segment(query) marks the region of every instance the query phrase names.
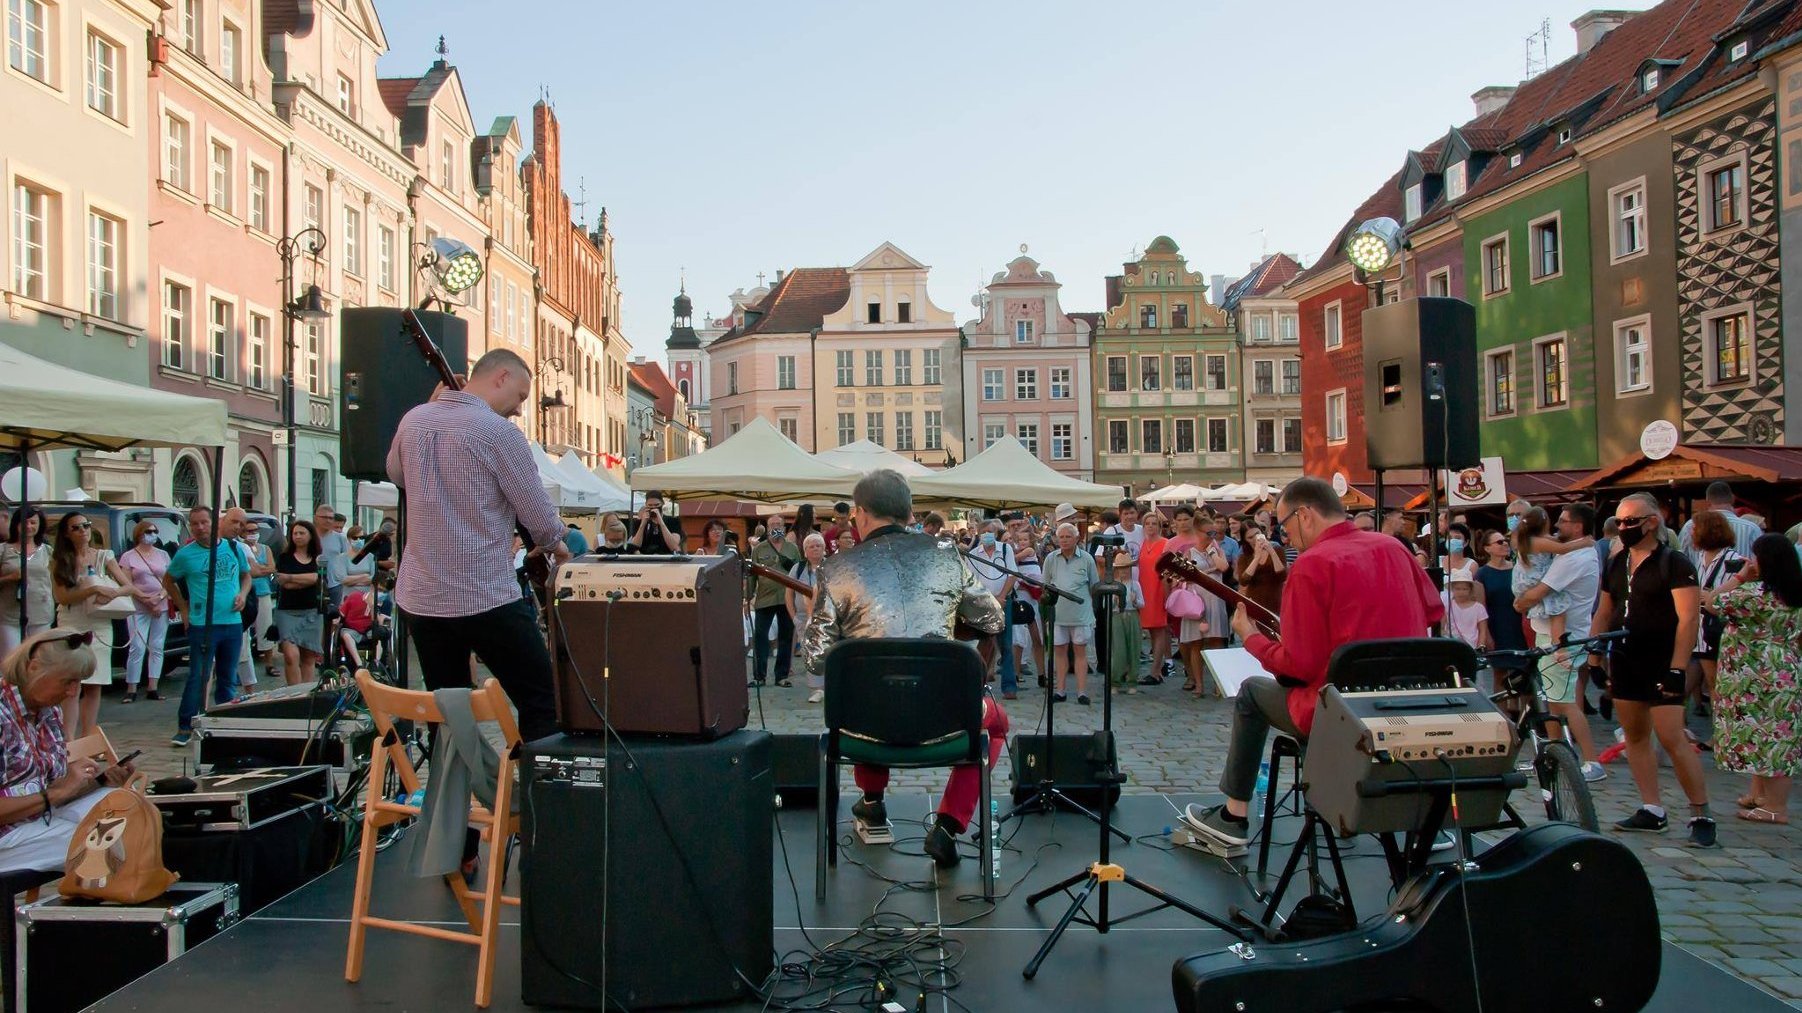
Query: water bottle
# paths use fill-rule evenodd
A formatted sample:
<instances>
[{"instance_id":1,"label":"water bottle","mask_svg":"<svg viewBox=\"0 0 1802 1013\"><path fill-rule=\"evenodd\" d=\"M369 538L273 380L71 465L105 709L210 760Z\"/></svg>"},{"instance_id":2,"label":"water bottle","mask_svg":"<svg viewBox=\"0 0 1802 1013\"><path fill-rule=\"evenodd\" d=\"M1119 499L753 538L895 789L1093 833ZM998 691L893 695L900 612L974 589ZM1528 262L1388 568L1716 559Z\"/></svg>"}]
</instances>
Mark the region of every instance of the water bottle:
<instances>
[{"instance_id":1,"label":"water bottle","mask_svg":"<svg viewBox=\"0 0 1802 1013\"><path fill-rule=\"evenodd\" d=\"M1269 790L1270 780L1270 767L1268 761L1261 762L1254 789L1254 800L1257 804L1255 808L1262 810L1262 800Z\"/></svg>"},{"instance_id":2,"label":"water bottle","mask_svg":"<svg viewBox=\"0 0 1802 1013\"><path fill-rule=\"evenodd\" d=\"M1000 821L998 800L991 799L991 805L989 834L990 832L991 862L989 873L992 881L998 884L1000 879L1001 857L1002 848L1000 838L999 829Z\"/></svg>"}]
</instances>

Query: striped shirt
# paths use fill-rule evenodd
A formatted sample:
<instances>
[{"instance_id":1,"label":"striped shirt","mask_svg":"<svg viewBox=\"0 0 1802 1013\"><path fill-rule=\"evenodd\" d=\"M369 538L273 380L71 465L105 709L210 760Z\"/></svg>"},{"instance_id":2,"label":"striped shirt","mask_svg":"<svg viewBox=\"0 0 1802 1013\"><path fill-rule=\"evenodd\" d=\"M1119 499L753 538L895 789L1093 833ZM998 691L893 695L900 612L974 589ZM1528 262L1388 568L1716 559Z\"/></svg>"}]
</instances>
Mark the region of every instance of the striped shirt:
<instances>
[{"instance_id":1,"label":"striped shirt","mask_svg":"<svg viewBox=\"0 0 1802 1013\"><path fill-rule=\"evenodd\" d=\"M512 539L517 518L540 546L559 541L566 529L541 484L529 445L522 432L475 395L446 391L434 401L414 407L402 418L387 458L388 477L405 490L409 540L399 571L395 601L407 613L435 617L474 616L520 599L520 588L514 569Z\"/></svg>"}]
</instances>

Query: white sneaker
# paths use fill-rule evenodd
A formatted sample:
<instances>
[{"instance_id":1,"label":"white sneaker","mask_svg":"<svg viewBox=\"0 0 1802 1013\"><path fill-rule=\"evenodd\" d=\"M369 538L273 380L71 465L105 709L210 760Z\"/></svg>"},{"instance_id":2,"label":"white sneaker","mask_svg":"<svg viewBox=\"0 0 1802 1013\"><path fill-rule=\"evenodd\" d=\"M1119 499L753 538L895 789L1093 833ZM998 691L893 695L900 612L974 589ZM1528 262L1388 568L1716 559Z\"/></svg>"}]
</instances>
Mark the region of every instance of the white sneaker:
<instances>
[{"instance_id":1,"label":"white sneaker","mask_svg":"<svg viewBox=\"0 0 1802 1013\"><path fill-rule=\"evenodd\" d=\"M1590 783L1602 781L1607 778L1608 774L1604 767L1597 761L1587 761L1582 764L1581 770L1585 781Z\"/></svg>"},{"instance_id":2,"label":"white sneaker","mask_svg":"<svg viewBox=\"0 0 1802 1013\"><path fill-rule=\"evenodd\" d=\"M817 704L822 703L825 695L823 689L815 689L809 695L807 699L807 703L812 704Z\"/></svg>"}]
</instances>

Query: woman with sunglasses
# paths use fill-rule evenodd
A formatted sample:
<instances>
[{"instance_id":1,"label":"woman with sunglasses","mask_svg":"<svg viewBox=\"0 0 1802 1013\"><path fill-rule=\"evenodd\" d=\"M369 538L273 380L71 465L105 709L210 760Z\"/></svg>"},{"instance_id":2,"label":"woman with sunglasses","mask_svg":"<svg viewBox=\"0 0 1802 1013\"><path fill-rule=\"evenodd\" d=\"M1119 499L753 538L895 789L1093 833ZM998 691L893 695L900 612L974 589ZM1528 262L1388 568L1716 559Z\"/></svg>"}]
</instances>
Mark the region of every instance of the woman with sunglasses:
<instances>
[{"instance_id":1,"label":"woman with sunglasses","mask_svg":"<svg viewBox=\"0 0 1802 1013\"><path fill-rule=\"evenodd\" d=\"M1483 601L1488 614L1488 629L1495 651L1525 650L1527 646L1524 627L1525 619L1515 610L1515 597L1512 587L1514 563L1511 556L1512 546L1507 532L1500 530L1481 530L1476 535L1476 558L1484 564L1476 569L1475 576L1484 593ZM1516 661L1496 661L1495 668L1512 668L1521 665Z\"/></svg>"},{"instance_id":2,"label":"woman with sunglasses","mask_svg":"<svg viewBox=\"0 0 1802 1013\"><path fill-rule=\"evenodd\" d=\"M68 755L69 738L61 721L62 707L79 695L84 681L94 671L96 655L91 634L60 629L33 634L0 663L0 872L62 869L76 828L105 792L98 789L123 785L134 770L128 763L102 768L98 757Z\"/></svg>"},{"instance_id":3,"label":"woman with sunglasses","mask_svg":"<svg viewBox=\"0 0 1802 1013\"><path fill-rule=\"evenodd\" d=\"M71 737L79 738L96 730L102 688L112 682L111 659L113 616L97 609L130 593L131 581L119 565L112 551L102 547L91 521L83 514L73 511L58 520L51 558L52 591L58 606L58 628L95 634L95 670L84 680L78 701L65 704L63 722Z\"/></svg>"},{"instance_id":4,"label":"woman with sunglasses","mask_svg":"<svg viewBox=\"0 0 1802 1013\"><path fill-rule=\"evenodd\" d=\"M27 511L20 507L13 510L6 544L0 547L0 659L19 646L25 637L48 630L54 617L54 602L51 591L50 568L50 550L46 543L47 524L42 510L34 507ZM22 630L21 611L25 613Z\"/></svg>"}]
</instances>

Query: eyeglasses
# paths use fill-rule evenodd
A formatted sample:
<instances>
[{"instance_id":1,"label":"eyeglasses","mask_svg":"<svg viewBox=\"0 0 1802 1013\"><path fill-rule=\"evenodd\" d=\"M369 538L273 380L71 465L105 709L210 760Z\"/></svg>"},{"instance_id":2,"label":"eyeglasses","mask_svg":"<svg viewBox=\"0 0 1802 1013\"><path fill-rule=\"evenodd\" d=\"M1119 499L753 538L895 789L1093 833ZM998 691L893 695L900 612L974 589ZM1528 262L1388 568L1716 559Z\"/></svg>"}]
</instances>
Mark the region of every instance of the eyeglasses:
<instances>
[{"instance_id":1,"label":"eyeglasses","mask_svg":"<svg viewBox=\"0 0 1802 1013\"><path fill-rule=\"evenodd\" d=\"M92 645L94 634L90 631L56 631L33 646L31 650L33 656L39 648L51 643L66 643L70 649Z\"/></svg>"},{"instance_id":2,"label":"eyeglasses","mask_svg":"<svg viewBox=\"0 0 1802 1013\"><path fill-rule=\"evenodd\" d=\"M1304 508L1299 506L1292 509L1287 515L1280 518L1277 523L1279 528L1286 530L1287 525Z\"/></svg>"},{"instance_id":3,"label":"eyeglasses","mask_svg":"<svg viewBox=\"0 0 1802 1013\"><path fill-rule=\"evenodd\" d=\"M83 531L90 530L92 526L90 522L82 522L70 525L70 529Z\"/></svg>"},{"instance_id":4,"label":"eyeglasses","mask_svg":"<svg viewBox=\"0 0 1802 1013\"><path fill-rule=\"evenodd\" d=\"M1617 526L1623 528L1638 528L1651 519L1646 516L1636 516L1634 517L1617 517L1616 522Z\"/></svg>"}]
</instances>

